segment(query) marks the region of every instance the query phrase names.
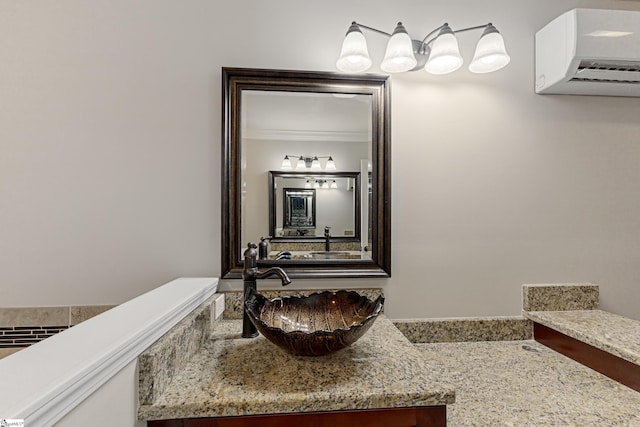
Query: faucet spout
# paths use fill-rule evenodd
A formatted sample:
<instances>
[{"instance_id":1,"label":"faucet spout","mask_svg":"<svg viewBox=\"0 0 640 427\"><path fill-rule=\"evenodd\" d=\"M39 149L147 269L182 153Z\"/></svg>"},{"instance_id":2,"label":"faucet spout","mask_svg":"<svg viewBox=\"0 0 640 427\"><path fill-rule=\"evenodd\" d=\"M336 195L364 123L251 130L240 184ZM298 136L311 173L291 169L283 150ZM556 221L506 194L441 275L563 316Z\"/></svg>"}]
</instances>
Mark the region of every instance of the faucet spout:
<instances>
[{"instance_id":1,"label":"faucet spout","mask_svg":"<svg viewBox=\"0 0 640 427\"><path fill-rule=\"evenodd\" d=\"M243 303L247 300L248 289L257 290L256 280L263 279L273 276L278 276L283 286L290 284L291 280L283 269L279 267L272 267L260 272L257 267L257 260L258 252L255 244L249 243L247 249L244 253L243 286L244 296ZM257 329L248 316L245 305L243 304L243 327L242 338L252 338L258 335Z\"/></svg>"},{"instance_id":2,"label":"faucet spout","mask_svg":"<svg viewBox=\"0 0 640 427\"><path fill-rule=\"evenodd\" d=\"M263 271L256 271L256 279L264 279L273 276L277 276L281 281L283 287L291 283L291 280L283 269L279 267L272 267L268 269Z\"/></svg>"}]
</instances>

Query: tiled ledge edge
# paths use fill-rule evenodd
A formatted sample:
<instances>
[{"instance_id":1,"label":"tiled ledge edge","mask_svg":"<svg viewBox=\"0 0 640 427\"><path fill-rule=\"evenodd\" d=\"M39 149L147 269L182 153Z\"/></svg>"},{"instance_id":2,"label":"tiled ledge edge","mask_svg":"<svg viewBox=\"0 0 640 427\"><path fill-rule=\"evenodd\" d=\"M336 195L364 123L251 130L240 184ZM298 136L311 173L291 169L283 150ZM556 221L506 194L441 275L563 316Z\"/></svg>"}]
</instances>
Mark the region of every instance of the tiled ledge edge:
<instances>
[{"instance_id":1,"label":"tiled ledge edge","mask_svg":"<svg viewBox=\"0 0 640 427\"><path fill-rule=\"evenodd\" d=\"M87 320L116 306L114 305L87 305L85 306L65 306L43 307L0 307L0 327L17 327L40 326L72 326Z\"/></svg>"},{"instance_id":2,"label":"tiled ledge edge","mask_svg":"<svg viewBox=\"0 0 640 427\"><path fill-rule=\"evenodd\" d=\"M10 355L20 349L35 344L60 332L87 320L114 307L113 305L95 305L91 306L32 307L14 307L0 308L0 358Z\"/></svg>"},{"instance_id":3,"label":"tiled ledge edge","mask_svg":"<svg viewBox=\"0 0 640 427\"><path fill-rule=\"evenodd\" d=\"M532 322L523 317L515 316L513 317L489 317L467 318L425 319L394 320L394 325L413 343L463 342L478 341L501 341L524 340L532 339L533 335Z\"/></svg>"}]
</instances>

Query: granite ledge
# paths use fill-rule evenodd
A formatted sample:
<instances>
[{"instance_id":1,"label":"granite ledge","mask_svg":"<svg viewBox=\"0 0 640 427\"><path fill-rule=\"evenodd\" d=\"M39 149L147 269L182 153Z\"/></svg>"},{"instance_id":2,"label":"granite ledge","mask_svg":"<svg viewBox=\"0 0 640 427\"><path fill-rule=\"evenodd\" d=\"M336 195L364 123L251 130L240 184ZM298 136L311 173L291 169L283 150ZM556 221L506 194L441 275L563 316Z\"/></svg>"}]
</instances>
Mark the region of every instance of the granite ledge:
<instances>
[{"instance_id":1,"label":"granite ledge","mask_svg":"<svg viewBox=\"0 0 640 427\"><path fill-rule=\"evenodd\" d=\"M413 343L462 342L487 341L506 341L531 339L533 332L531 321L521 316L511 317L485 317L463 318L421 319L394 320L394 325Z\"/></svg>"},{"instance_id":2,"label":"granite ledge","mask_svg":"<svg viewBox=\"0 0 640 427\"><path fill-rule=\"evenodd\" d=\"M640 366L640 321L631 319L600 310L578 310L576 311L550 311L524 312L524 315L532 321L543 325L602 350Z\"/></svg>"},{"instance_id":3,"label":"granite ledge","mask_svg":"<svg viewBox=\"0 0 640 427\"><path fill-rule=\"evenodd\" d=\"M524 311L556 311L591 310L599 308L599 285L588 283L579 283L575 284L526 284L522 285L522 306Z\"/></svg>"},{"instance_id":4,"label":"granite ledge","mask_svg":"<svg viewBox=\"0 0 640 427\"><path fill-rule=\"evenodd\" d=\"M164 391L172 381L175 375L187 364L191 357L199 351L202 345L208 338L214 328L216 316L215 311L215 302L221 294L214 294L147 349L138 358L138 399L140 404L152 404Z\"/></svg>"},{"instance_id":5,"label":"granite ledge","mask_svg":"<svg viewBox=\"0 0 640 427\"><path fill-rule=\"evenodd\" d=\"M222 320L202 348L176 376L164 392L150 405L139 405L138 416L140 420L153 420L342 410L355 409L377 409L394 407L435 406L450 404L455 401L454 387L448 381L447 372L434 368L385 316L380 316L364 336L350 347L330 355L316 358L293 356L269 342L262 336L252 339L240 338L241 322L237 320Z\"/></svg>"},{"instance_id":6,"label":"granite ledge","mask_svg":"<svg viewBox=\"0 0 640 427\"><path fill-rule=\"evenodd\" d=\"M447 407L447 427L527 426L550 427L568 426L627 427L640 427L640 394L554 351L535 341L519 341L417 344L424 357L440 368L449 372L456 389L456 403Z\"/></svg>"}]
</instances>

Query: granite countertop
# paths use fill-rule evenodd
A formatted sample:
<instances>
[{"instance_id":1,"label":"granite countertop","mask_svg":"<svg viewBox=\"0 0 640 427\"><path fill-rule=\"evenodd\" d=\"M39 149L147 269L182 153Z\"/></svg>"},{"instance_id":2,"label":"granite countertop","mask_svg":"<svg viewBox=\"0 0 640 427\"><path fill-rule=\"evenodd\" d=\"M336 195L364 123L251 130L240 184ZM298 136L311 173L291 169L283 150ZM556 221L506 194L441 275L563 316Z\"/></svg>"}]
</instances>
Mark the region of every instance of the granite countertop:
<instances>
[{"instance_id":1,"label":"granite countertop","mask_svg":"<svg viewBox=\"0 0 640 427\"><path fill-rule=\"evenodd\" d=\"M292 260L305 260L309 261L318 260L325 260L329 259L333 260L338 259L365 260L371 260L371 253L367 252L351 250L336 250L332 249L331 251L326 251L322 250L316 251L309 250L301 251L288 251ZM271 251L268 256L268 260L275 260L280 251Z\"/></svg>"},{"instance_id":2,"label":"granite countertop","mask_svg":"<svg viewBox=\"0 0 640 427\"><path fill-rule=\"evenodd\" d=\"M366 334L350 347L330 355L317 358L293 356L269 342L262 336L252 339L240 338L241 320L221 320L201 349L173 379L161 395L151 405L141 405L138 412L139 419L148 420L322 411L444 405L455 402L454 388L448 379L447 369L433 363L414 347L385 316L380 316Z\"/></svg>"},{"instance_id":3,"label":"granite countertop","mask_svg":"<svg viewBox=\"0 0 640 427\"><path fill-rule=\"evenodd\" d=\"M533 321L556 330L566 335L584 342L604 351L608 352L630 362L640 365L640 321L627 318L600 310L580 310L578 311L548 311L524 312L525 316Z\"/></svg>"},{"instance_id":4,"label":"granite countertop","mask_svg":"<svg viewBox=\"0 0 640 427\"><path fill-rule=\"evenodd\" d=\"M456 393L456 403L447 407L447 427L496 426L538 427L558 427L562 426L625 427L640 426L640 394L532 340L523 341L472 342L415 344L435 371L447 371L449 379L454 382Z\"/></svg>"}]
</instances>

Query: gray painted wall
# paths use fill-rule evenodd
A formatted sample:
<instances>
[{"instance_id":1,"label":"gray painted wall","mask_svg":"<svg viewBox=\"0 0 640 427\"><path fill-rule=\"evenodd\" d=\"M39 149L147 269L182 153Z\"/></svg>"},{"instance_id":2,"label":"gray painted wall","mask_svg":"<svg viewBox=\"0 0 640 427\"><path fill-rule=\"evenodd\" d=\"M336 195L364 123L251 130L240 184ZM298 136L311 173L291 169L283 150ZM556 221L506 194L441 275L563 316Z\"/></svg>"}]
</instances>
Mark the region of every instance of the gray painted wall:
<instances>
[{"instance_id":1,"label":"gray painted wall","mask_svg":"<svg viewBox=\"0 0 640 427\"><path fill-rule=\"evenodd\" d=\"M441 78L420 72L392 77L393 225L393 278L380 280L297 281L292 287L385 287L388 315L393 318L519 314L521 283L589 282L600 283L603 308L639 319L640 190L639 98L540 96L533 94L533 47L535 31L557 15L575 6L640 9L635 1L501 0L478 1L328 1L313 4L294 0L225 2L198 0L4 1L0 5L0 306L117 304L179 276L214 276L220 273L220 206L221 66L333 71L342 38L352 20L391 31L399 19L416 38L446 21L456 28L492 21L504 35L513 60L509 67L491 75L473 75L465 69ZM374 62L378 64L384 49L384 37L366 33ZM479 33L460 35L462 55L469 60Z\"/></svg>"}]
</instances>

